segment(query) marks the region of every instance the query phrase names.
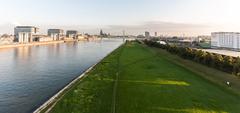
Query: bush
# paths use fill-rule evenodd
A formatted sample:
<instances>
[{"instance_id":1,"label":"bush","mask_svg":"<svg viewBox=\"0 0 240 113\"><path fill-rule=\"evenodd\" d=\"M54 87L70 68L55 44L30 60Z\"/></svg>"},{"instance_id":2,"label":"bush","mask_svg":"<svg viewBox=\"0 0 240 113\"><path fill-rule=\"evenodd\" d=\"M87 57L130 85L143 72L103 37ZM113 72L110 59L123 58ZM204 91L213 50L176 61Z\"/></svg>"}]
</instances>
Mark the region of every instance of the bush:
<instances>
[{"instance_id":1,"label":"bush","mask_svg":"<svg viewBox=\"0 0 240 113\"><path fill-rule=\"evenodd\" d=\"M200 50L184 47L180 47L168 45L164 45L153 41L145 40L144 39L144 43L149 46L151 47L155 47L159 48L164 49L173 54L175 54L185 59L191 60L205 65L211 67L215 68L222 71L235 74L235 75L240 77L240 59L239 57L235 58L230 56L226 56L218 54L215 54L207 52Z\"/></svg>"}]
</instances>

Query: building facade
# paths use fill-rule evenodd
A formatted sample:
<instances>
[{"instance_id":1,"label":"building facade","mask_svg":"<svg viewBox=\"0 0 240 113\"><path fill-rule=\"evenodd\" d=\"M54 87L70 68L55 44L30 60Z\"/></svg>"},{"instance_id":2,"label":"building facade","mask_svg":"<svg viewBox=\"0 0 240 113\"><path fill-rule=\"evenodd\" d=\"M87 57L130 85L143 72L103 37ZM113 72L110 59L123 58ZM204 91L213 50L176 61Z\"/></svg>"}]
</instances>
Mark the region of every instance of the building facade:
<instances>
[{"instance_id":1,"label":"building facade","mask_svg":"<svg viewBox=\"0 0 240 113\"><path fill-rule=\"evenodd\" d=\"M64 30L60 29L48 29L48 36L52 38L54 38L52 39L56 41L57 40L62 40L60 39L64 38Z\"/></svg>"},{"instance_id":2,"label":"building facade","mask_svg":"<svg viewBox=\"0 0 240 113\"><path fill-rule=\"evenodd\" d=\"M77 39L78 33L78 31L74 30L68 30L66 33L67 38L70 38Z\"/></svg>"},{"instance_id":3,"label":"building facade","mask_svg":"<svg viewBox=\"0 0 240 113\"><path fill-rule=\"evenodd\" d=\"M226 48L230 49L239 50L240 48L240 33L238 32L213 32L211 35L211 47L214 48Z\"/></svg>"},{"instance_id":4,"label":"building facade","mask_svg":"<svg viewBox=\"0 0 240 113\"><path fill-rule=\"evenodd\" d=\"M33 35L35 43L36 42L44 42L53 41L53 38L47 35Z\"/></svg>"},{"instance_id":5,"label":"building facade","mask_svg":"<svg viewBox=\"0 0 240 113\"><path fill-rule=\"evenodd\" d=\"M32 36L38 34L39 29L37 27L31 26L18 26L14 28L14 31L15 41L21 43L26 43L33 42L34 38L33 40L34 37Z\"/></svg>"},{"instance_id":6,"label":"building facade","mask_svg":"<svg viewBox=\"0 0 240 113\"><path fill-rule=\"evenodd\" d=\"M150 32L147 32L146 30L145 34L145 38L150 38Z\"/></svg>"}]
</instances>

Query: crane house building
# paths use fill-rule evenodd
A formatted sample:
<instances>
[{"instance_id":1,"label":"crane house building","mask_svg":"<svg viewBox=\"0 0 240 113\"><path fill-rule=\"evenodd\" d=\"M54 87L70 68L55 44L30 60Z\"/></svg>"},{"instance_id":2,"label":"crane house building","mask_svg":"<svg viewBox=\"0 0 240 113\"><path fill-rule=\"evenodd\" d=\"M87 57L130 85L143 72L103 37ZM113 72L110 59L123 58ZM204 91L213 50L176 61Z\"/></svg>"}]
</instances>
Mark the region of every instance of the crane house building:
<instances>
[{"instance_id":1,"label":"crane house building","mask_svg":"<svg viewBox=\"0 0 240 113\"><path fill-rule=\"evenodd\" d=\"M32 26L18 26L14 28L15 41L16 41L20 43L26 43L33 42L34 38L33 35L34 35L38 34L39 28Z\"/></svg>"}]
</instances>

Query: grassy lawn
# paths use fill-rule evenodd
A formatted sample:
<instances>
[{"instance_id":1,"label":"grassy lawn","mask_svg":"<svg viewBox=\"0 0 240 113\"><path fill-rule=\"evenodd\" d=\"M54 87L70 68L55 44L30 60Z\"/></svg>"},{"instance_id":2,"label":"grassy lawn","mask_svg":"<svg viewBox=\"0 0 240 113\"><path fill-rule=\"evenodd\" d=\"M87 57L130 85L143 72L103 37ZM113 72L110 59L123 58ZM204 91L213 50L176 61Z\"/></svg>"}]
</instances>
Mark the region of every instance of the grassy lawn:
<instances>
[{"instance_id":1,"label":"grassy lawn","mask_svg":"<svg viewBox=\"0 0 240 113\"><path fill-rule=\"evenodd\" d=\"M197 70L199 67L209 69L212 73L216 70L192 63L193 67L184 67L190 62L182 62L176 57L158 49L145 47L144 45L140 45L136 43L128 43L115 51L98 65L97 65L95 69L90 72L87 77L80 81L70 89L51 111L53 113L227 113L225 112L234 113L238 113L240 110L240 96L236 94L230 89L218 84L219 79L215 81L208 77L204 77L205 73ZM219 75L221 72L216 71Z\"/></svg>"}]
</instances>

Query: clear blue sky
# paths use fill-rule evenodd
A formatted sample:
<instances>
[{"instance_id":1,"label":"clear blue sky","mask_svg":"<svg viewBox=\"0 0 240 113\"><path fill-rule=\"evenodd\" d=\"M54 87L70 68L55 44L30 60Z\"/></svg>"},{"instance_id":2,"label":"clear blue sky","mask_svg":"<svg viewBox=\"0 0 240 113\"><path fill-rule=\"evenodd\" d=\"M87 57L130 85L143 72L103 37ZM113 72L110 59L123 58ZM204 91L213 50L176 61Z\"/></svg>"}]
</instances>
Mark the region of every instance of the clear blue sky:
<instances>
[{"instance_id":1,"label":"clear blue sky","mask_svg":"<svg viewBox=\"0 0 240 113\"><path fill-rule=\"evenodd\" d=\"M93 31L100 28L106 29L106 31L116 33L122 29L129 30L129 34L137 34L147 30L154 32L154 30L163 34L176 35L185 34L189 35L204 34L208 34L212 31L238 31L240 27L240 18L239 13L240 9L238 0L0 0L0 14L2 15L0 19L0 33L5 32L3 28L10 25L35 25L40 27L62 26L60 27L72 28L69 26L76 26L74 28L87 32L91 29Z\"/></svg>"}]
</instances>

